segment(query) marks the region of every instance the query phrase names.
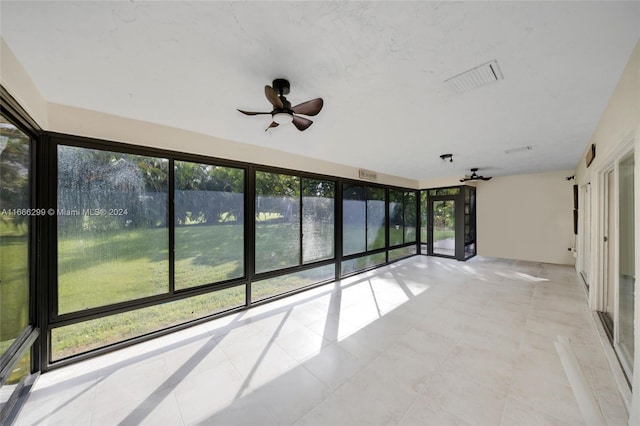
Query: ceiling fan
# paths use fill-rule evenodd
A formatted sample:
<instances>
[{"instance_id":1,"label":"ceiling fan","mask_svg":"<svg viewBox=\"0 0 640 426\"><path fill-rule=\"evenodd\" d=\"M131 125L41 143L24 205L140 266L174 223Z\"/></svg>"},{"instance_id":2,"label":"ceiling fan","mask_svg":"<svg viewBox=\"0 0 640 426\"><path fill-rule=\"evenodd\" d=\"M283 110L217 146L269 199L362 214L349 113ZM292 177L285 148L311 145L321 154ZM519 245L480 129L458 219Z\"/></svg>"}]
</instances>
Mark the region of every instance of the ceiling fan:
<instances>
[{"instance_id":1,"label":"ceiling fan","mask_svg":"<svg viewBox=\"0 0 640 426\"><path fill-rule=\"evenodd\" d=\"M272 122L265 130L272 128L280 126L278 125L292 122L298 130L304 131L314 122L306 118L298 115L315 116L320 112L323 106L323 102L322 98L317 98L297 105L292 107L290 103L285 97L290 91L290 83L285 79L274 79L271 86L265 86L265 95L274 108L271 112L258 112L246 111L238 109L239 112L248 115L263 115L270 114L272 117Z\"/></svg>"},{"instance_id":2,"label":"ceiling fan","mask_svg":"<svg viewBox=\"0 0 640 426\"><path fill-rule=\"evenodd\" d=\"M469 170L473 173L471 175L467 175L462 179L460 179L460 182L472 181L476 181L480 180L487 181L493 178L491 177L486 177L480 176L477 174L478 168L472 168Z\"/></svg>"}]
</instances>

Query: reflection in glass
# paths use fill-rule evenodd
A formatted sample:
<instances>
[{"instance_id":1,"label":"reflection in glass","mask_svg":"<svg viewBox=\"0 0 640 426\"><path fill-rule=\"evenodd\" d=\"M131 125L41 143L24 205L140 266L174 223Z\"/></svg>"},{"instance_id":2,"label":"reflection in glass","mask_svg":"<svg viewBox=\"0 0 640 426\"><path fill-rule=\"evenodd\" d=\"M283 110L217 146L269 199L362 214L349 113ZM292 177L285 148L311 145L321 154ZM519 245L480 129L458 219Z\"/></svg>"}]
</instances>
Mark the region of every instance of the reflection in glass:
<instances>
[{"instance_id":1,"label":"reflection in glass","mask_svg":"<svg viewBox=\"0 0 640 426\"><path fill-rule=\"evenodd\" d=\"M416 192L406 192L404 201L404 242L407 243L416 241L417 213L417 205Z\"/></svg>"},{"instance_id":2,"label":"reflection in glass","mask_svg":"<svg viewBox=\"0 0 640 426\"><path fill-rule=\"evenodd\" d=\"M467 188L465 190L465 219L464 236L465 246L464 255L466 260L476 254L476 247L475 243L476 237L476 217L475 196L476 192L475 188Z\"/></svg>"},{"instance_id":3,"label":"reflection in glass","mask_svg":"<svg viewBox=\"0 0 640 426\"><path fill-rule=\"evenodd\" d=\"M389 262L416 254L416 250L417 250L415 245L413 245L390 250L389 251Z\"/></svg>"},{"instance_id":4,"label":"reflection in glass","mask_svg":"<svg viewBox=\"0 0 640 426\"><path fill-rule=\"evenodd\" d=\"M252 283L251 290L251 297L253 302L298 289L321 282L330 281L335 279L335 266L331 264L319 267L259 281Z\"/></svg>"},{"instance_id":5,"label":"reflection in glass","mask_svg":"<svg viewBox=\"0 0 640 426\"><path fill-rule=\"evenodd\" d=\"M256 273L276 270L299 265L301 252L300 241L300 178L295 176L257 171L255 182L256 187L255 212L255 269Z\"/></svg>"},{"instance_id":6,"label":"reflection in glass","mask_svg":"<svg viewBox=\"0 0 640 426\"><path fill-rule=\"evenodd\" d=\"M633 372L634 350L634 338L635 262L634 233L635 228L634 205L634 161L633 152L620 162L619 167L619 285L618 346L631 376Z\"/></svg>"},{"instance_id":7,"label":"reflection in glass","mask_svg":"<svg viewBox=\"0 0 640 426\"><path fill-rule=\"evenodd\" d=\"M168 234L167 219L168 163L166 159L67 146L58 146L58 201L57 210L58 254L58 313L67 313L168 292Z\"/></svg>"},{"instance_id":8,"label":"reflection in glass","mask_svg":"<svg viewBox=\"0 0 640 426\"><path fill-rule=\"evenodd\" d=\"M242 277L244 273L244 171L240 169L188 162L175 161L175 289L180 289Z\"/></svg>"},{"instance_id":9,"label":"reflection in glass","mask_svg":"<svg viewBox=\"0 0 640 426\"><path fill-rule=\"evenodd\" d=\"M402 191L394 190L389 190L389 236L390 240L389 242L390 246L401 245L404 241L404 194Z\"/></svg>"},{"instance_id":10,"label":"reflection in glass","mask_svg":"<svg viewBox=\"0 0 640 426\"><path fill-rule=\"evenodd\" d=\"M384 252L370 255L347 260L343 261L341 265L341 272L343 276L351 273L371 268L378 265L384 264L386 261L386 256Z\"/></svg>"},{"instance_id":11,"label":"reflection in glass","mask_svg":"<svg viewBox=\"0 0 640 426\"><path fill-rule=\"evenodd\" d=\"M30 138L0 115L0 186L1 190L0 209L5 210L0 219L0 355L4 354L29 322L29 217L20 210L31 208L29 183L30 177Z\"/></svg>"},{"instance_id":12,"label":"reflection in glass","mask_svg":"<svg viewBox=\"0 0 640 426\"><path fill-rule=\"evenodd\" d=\"M367 219L367 250L372 250L384 248L386 244L385 235L386 208L385 203L385 190L382 188L367 187L366 191L367 195L367 199L366 203L367 209L366 213Z\"/></svg>"},{"instance_id":13,"label":"reflection in glass","mask_svg":"<svg viewBox=\"0 0 640 426\"><path fill-rule=\"evenodd\" d=\"M302 194L303 198L302 205L303 249L303 262L307 263L334 258L334 205L335 183L330 181L310 179L302 179Z\"/></svg>"},{"instance_id":14,"label":"reflection in glass","mask_svg":"<svg viewBox=\"0 0 640 426\"><path fill-rule=\"evenodd\" d=\"M434 254L450 256L455 256L455 200L434 201L433 202L433 250Z\"/></svg>"},{"instance_id":15,"label":"reflection in glass","mask_svg":"<svg viewBox=\"0 0 640 426\"><path fill-rule=\"evenodd\" d=\"M452 187L450 188L444 188L432 189L428 190L429 196L434 196L451 195L455 195L459 194L461 188L457 187Z\"/></svg>"},{"instance_id":16,"label":"reflection in glass","mask_svg":"<svg viewBox=\"0 0 640 426\"><path fill-rule=\"evenodd\" d=\"M428 198L428 191L424 190L420 192L420 233L421 253L426 255L427 251L427 238L428 240L427 231L427 223L428 210L427 206Z\"/></svg>"},{"instance_id":17,"label":"reflection in glass","mask_svg":"<svg viewBox=\"0 0 640 426\"><path fill-rule=\"evenodd\" d=\"M364 186L356 185L344 184L343 189L343 255L359 253L366 251L366 195Z\"/></svg>"}]
</instances>

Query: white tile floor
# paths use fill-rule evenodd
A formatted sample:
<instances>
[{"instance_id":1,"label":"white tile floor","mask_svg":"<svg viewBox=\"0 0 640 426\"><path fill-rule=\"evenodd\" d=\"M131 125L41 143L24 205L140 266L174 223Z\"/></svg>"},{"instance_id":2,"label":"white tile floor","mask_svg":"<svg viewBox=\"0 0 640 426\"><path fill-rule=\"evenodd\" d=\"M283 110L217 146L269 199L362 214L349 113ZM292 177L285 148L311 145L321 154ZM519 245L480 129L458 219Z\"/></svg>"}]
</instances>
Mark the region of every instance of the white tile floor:
<instances>
[{"instance_id":1,"label":"white tile floor","mask_svg":"<svg viewBox=\"0 0 640 426\"><path fill-rule=\"evenodd\" d=\"M576 425L585 423L553 343L559 335L569 337L601 410L610 425L626 425L627 413L612 376L582 288L572 267L482 258L463 263L447 259L416 257L332 284L42 375L18 418L17 424L108 425L256 424L339 425L389 424L412 425Z\"/></svg>"}]
</instances>

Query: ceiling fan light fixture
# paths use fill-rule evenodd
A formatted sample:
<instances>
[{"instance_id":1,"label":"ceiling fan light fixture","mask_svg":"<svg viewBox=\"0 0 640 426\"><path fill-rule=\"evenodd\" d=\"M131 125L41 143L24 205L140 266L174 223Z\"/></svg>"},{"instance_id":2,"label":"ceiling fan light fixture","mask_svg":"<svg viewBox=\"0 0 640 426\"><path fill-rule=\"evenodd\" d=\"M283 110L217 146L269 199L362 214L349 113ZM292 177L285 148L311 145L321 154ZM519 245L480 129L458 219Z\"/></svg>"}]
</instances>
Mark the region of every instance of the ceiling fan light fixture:
<instances>
[{"instance_id":1,"label":"ceiling fan light fixture","mask_svg":"<svg viewBox=\"0 0 640 426\"><path fill-rule=\"evenodd\" d=\"M275 113L272 115L273 121L279 124L284 124L291 123L293 120L293 114L285 112L277 112L279 113Z\"/></svg>"}]
</instances>

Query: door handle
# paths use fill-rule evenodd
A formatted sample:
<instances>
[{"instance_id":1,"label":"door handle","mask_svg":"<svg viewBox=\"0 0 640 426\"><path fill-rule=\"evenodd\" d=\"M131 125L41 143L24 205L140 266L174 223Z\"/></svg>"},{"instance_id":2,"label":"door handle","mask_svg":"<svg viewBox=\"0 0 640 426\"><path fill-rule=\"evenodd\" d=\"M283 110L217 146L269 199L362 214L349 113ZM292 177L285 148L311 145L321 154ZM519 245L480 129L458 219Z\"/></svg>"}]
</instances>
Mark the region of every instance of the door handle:
<instances>
[{"instance_id":1,"label":"door handle","mask_svg":"<svg viewBox=\"0 0 640 426\"><path fill-rule=\"evenodd\" d=\"M604 238L604 242L608 242L608 237L606 236L604 236L603 240Z\"/></svg>"}]
</instances>

